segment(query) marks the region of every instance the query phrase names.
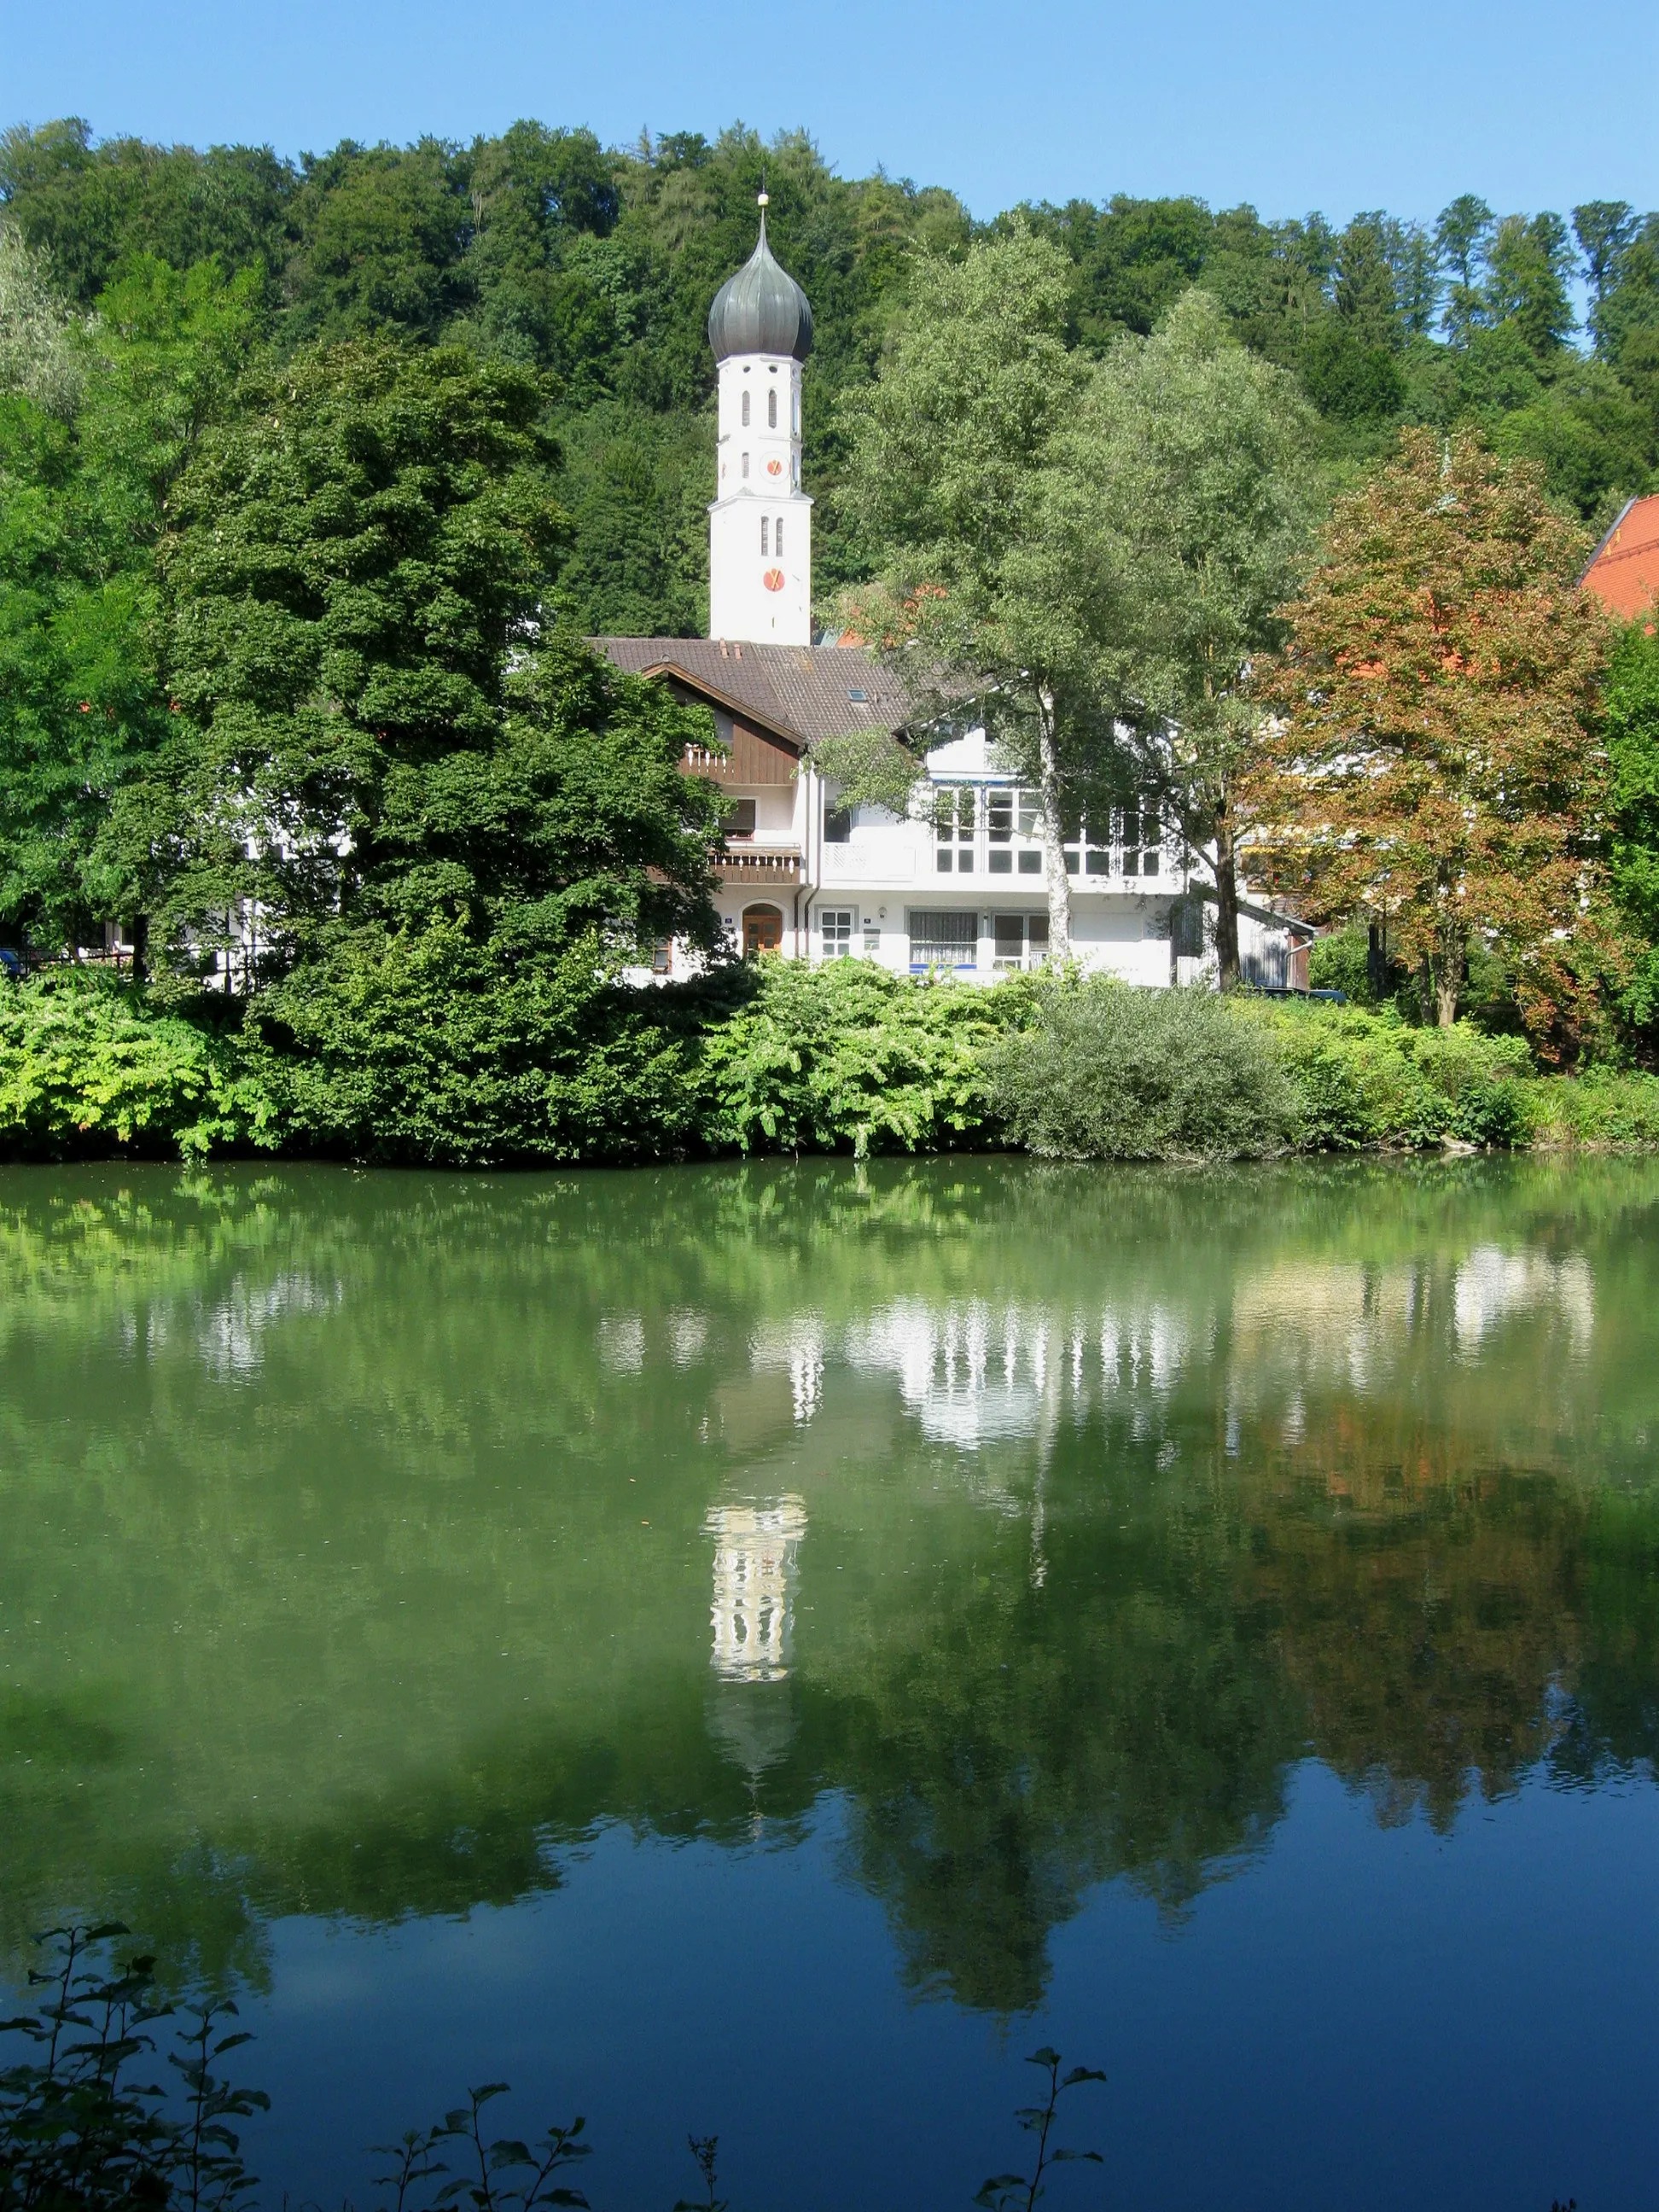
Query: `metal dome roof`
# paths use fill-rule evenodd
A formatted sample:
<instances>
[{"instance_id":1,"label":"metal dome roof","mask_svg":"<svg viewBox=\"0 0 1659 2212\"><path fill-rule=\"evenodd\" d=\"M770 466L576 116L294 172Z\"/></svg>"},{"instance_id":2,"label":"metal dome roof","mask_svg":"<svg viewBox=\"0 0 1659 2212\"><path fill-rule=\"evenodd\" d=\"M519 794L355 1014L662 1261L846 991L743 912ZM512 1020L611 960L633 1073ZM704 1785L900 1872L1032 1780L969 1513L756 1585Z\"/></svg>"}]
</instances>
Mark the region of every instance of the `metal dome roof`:
<instances>
[{"instance_id":1,"label":"metal dome roof","mask_svg":"<svg viewBox=\"0 0 1659 2212\"><path fill-rule=\"evenodd\" d=\"M719 289L708 318L708 336L717 362L743 354L763 354L805 360L810 351L813 330L811 311L805 292L775 258L769 246L763 204L757 244L749 260Z\"/></svg>"}]
</instances>

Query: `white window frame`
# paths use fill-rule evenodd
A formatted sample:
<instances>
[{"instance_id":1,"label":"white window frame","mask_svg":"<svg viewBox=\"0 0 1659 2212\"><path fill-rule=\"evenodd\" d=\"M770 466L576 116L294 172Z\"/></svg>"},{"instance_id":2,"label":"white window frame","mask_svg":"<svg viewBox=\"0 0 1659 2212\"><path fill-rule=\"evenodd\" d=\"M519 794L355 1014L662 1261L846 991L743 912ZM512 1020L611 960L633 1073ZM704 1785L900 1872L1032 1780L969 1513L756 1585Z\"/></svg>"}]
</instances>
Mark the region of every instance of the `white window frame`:
<instances>
[{"instance_id":1,"label":"white window frame","mask_svg":"<svg viewBox=\"0 0 1659 2212\"><path fill-rule=\"evenodd\" d=\"M819 911L819 934L820 957L823 961L852 957L854 936L857 923L857 911L850 908L824 908Z\"/></svg>"},{"instance_id":2,"label":"white window frame","mask_svg":"<svg viewBox=\"0 0 1659 2212\"><path fill-rule=\"evenodd\" d=\"M1036 969L1045 963L1048 950L1048 916L1043 909L994 912L990 917L993 971L998 974ZM1018 926L1018 951L1002 951L1001 945L1009 943L1010 933L998 927L1012 921Z\"/></svg>"},{"instance_id":3,"label":"white window frame","mask_svg":"<svg viewBox=\"0 0 1659 2212\"><path fill-rule=\"evenodd\" d=\"M935 875L970 876L979 873L977 850L980 810L980 786L963 783L935 786L932 805Z\"/></svg>"}]
</instances>

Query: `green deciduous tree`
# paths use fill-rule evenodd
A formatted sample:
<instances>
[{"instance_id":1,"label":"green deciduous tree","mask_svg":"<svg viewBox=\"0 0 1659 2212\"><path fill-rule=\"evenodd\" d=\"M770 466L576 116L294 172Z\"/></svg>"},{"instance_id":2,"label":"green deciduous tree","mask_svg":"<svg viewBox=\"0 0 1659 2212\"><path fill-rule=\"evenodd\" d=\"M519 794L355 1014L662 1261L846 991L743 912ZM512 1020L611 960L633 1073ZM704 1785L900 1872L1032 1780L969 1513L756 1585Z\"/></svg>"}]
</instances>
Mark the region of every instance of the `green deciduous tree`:
<instances>
[{"instance_id":1,"label":"green deciduous tree","mask_svg":"<svg viewBox=\"0 0 1659 2212\"><path fill-rule=\"evenodd\" d=\"M1151 340L1122 339L1096 370L1073 420L1055 437L1043 547L1109 624L1110 671L1120 712L1138 720L1149 748L1169 747L1163 785L1188 850L1212 865L1217 896L1217 946L1224 988L1237 981L1237 782L1263 719L1249 680L1253 665L1280 640L1279 609L1305 573L1320 503L1314 416L1290 375L1241 347L1208 295L1195 290L1179 301ZM1059 589L1059 578L1037 577L1034 587Z\"/></svg>"},{"instance_id":2,"label":"green deciduous tree","mask_svg":"<svg viewBox=\"0 0 1659 2212\"><path fill-rule=\"evenodd\" d=\"M1484 258L1494 222L1493 214L1484 200L1474 194L1462 194L1441 212L1435 228L1435 242L1442 263L1449 273L1445 309L1445 329L1455 343L1483 319L1485 304L1480 286Z\"/></svg>"},{"instance_id":3,"label":"green deciduous tree","mask_svg":"<svg viewBox=\"0 0 1659 2212\"><path fill-rule=\"evenodd\" d=\"M1582 253L1591 292L1590 328L1600 342L1599 317L1608 292L1616 285L1625 256L1638 229L1638 221L1629 204L1622 201L1594 201L1574 207L1571 216L1573 234Z\"/></svg>"},{"instance_id":4,"label":"green deciduous tree","mask_svg":"<svg viewBox=\"0 0 1659 2212\"><path fill-rule=\"evenodd\" d=\"M380 340L308 352L249 380L237 419L216 428L176 489L160 555L173 735L155 773L125 798L107 843L145 890L160 932L178 963L240 937L236 915L257 906L268 937L261 961L276 970L299 955L309 930L404 882L404 841L385 827L397 790L459 751L489 752L500 730L503 680L514 634L532 621L564 531L552 486L555 452L541 425L545 395L533 373Z\"/></svg>"},{"instance_id":5,"label":"green deciduous tree","mask_svg":"<svg viewBox=\"0 0 1659 2212\"><path fill-rule=\"evenodd\" d=\"M564 536L540 378L530 370L380 340L310 349L247 380L238 419L215 428L175 489L160 563L171 714L167 744L115 807L105 845L145 888L157 951L180 993L225 954L247 1000L256 1066L302 1139L386 1158L559 1158L603 1146L625 1153L634 1123L673 1125L680 1047L653 1029L649 996L611 988L639 947L672 933L712 947L717 933L707 865L720 811L713 787L681 773L688 744L709 742L706 718L600 665L576 641L544 633L541 611Z\"/></svg>"},{"instance_id":6,"label":"green deciduous tree","mask_svg":"<svg viewBox=\"0 0 1659 2212\"><path fill-rule=\"evenodd\" d=\"M1062 342L1068 285L1066 262L1056 248L1021 224L1002 237L979 242L961 262L921 256L911 276L911 307L900 345L874 386L847 405L853 444L847 496L860 532L884 554L884 593L866 598L860 619L940 702L970 701L1009 761L1040 793L1052 951L1063 959L1070 949L1070 898L1063 852L1069 815L1118 759L1113 659L1102 635L1105 610L1068 552L1074 519L1072 466L1057 441L1078 406L1087 367Z\"/></svg>"},{"instance_id":7,"label":"green deciduous tree","mask_svg":"<svg viewBox=\"0 0 1659 2212\"><path fill-rule=\"evenodd\" d=\"M76 317L53 289L40 257L31 252L19 231L0 226L0 391L22 393L50 414L71 416L81 398L88 360Z\"/></svg>"},{"instance_id":8,"label":"green deciduous tree","mask_svg":"<svg viewBox=\"0 0 1659 2212\"><path fill-rule=\"evenodd\" d=\"M1622 979L1621 1012L1643 1035L1648 1054L1659 1043L1659 641L1649 623L1631 623L1617 641L1611 663L1606 699L1605 725L1612 774L1612 834L1609 874L1613 898L1631 938L1627 975Z\"/></svg>"},{"instance_id":9,"label":"green deciduous tree","mask_svg":"<svg viewBox=\"0 0 1659 2212\"><path fill-rule=\"evenodd\" d=\"M14 940L53 952L104 916L135 917L142 905L131 877L110 866L99 842L113 799L162 741L167 720L158 675L153 556L170 488L206 427L225 404L254 330L253 278L226 282L210 261L181 276L155 260L136 260L102 296L99 317L87 324L65 316L14 244L4 247L0 306L0 925Z\"/></svg>"},{"instance_id":10,"label":"green deciduous tree","mask_svg":"<svg viewBox=\"0 0 1659 2212\"><path fill-rule=\"evenodd\" d=\"M706 717L678 705L662 687L617 674L572 640L556 640L526 659L507 679L506 709L494 742L395 767L386 780L374 877L337 918L309 932L303 957L250 1005L256 1071L283 1104L300 1141L371 1158L468 1162L661 1156L696 1141L696 1094L688 1081L690 1010L654 993L619 986L618 971L655 939L674 934L711 949L718 933L707 859L719 831L720 802L713 787L681 772L688 741L709 742Z\"/></svg>"}]
</instances>

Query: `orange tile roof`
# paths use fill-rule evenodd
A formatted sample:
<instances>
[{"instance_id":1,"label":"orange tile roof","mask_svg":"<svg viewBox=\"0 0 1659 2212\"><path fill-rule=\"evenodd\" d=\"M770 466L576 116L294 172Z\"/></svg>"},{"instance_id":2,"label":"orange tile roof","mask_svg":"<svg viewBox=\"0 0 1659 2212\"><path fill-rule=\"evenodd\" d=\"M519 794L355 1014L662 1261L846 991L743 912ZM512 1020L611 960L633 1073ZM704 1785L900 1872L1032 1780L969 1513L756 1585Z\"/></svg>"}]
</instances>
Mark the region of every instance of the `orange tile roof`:
<instances>
[{"instance_id":1,"label":"orange tile roof","mask_svg":"<svg viewBox=\"0 0 1659 2212\"><path fill-rule=\"evenodd\" d=\"M1652 609L1659 597L1659 494L1630 501L1604 538L1581 578L1581 583L1595 593L1613 614L1628 621Z\"/></svg>"}]
</instances>

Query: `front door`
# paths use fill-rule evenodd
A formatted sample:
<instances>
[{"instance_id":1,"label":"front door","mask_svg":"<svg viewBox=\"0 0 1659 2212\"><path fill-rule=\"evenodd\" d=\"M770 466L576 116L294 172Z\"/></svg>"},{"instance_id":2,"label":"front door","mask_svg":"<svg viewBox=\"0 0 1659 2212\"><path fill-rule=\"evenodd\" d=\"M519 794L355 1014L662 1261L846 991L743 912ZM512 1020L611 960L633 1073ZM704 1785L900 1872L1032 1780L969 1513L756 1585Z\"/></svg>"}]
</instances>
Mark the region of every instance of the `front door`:
<instances>
[{"instance_id":1,"label":"front door","mask_svg":"<svg viewBox=\"0 0 1659 2212\"><path fill-rule=\"evenodd\" d=\"M781 909L770 905L756 905L745 909L743 917L743 946L745 957L753 957L761 953L779 951L781 945L783 919Z\"/></svg>"}]
</instances>

